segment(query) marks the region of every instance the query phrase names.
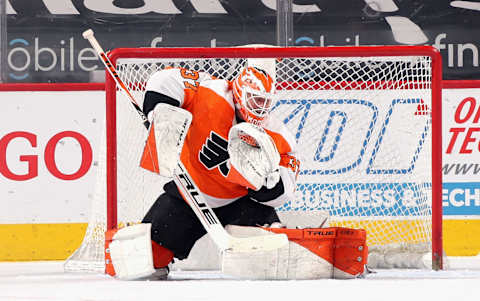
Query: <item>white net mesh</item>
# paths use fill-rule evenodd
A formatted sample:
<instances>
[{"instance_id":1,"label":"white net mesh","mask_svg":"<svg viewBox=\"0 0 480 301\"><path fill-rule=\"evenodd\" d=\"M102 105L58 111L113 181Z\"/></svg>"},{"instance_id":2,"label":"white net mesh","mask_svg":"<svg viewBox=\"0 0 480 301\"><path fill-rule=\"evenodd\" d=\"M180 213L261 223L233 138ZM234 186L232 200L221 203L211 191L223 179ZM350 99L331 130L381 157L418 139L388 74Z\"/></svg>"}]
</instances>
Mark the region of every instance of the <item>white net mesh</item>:
<instances>
[{"instance_id":1,"label":"white net mesh","mask_svg":"<svg viewBox=\"0 0 480 301\"><path fill-rule=\"evenodd\" d=\"M286 124L297 140L301 167L298 179L296 198L277 209L286 225L317 226L316 213L329 211L331 225L366 228L368 235L367 243L372 250L401 250L407 253L424 253L431 251L432 212L431 124L432 83L431 58L426 56L366 57L331 58L313 57L306 58L290 57L271 59L275 61L278 102L272 113ZM142 170L138 166L146 134L139 117L127 99L117 90L117 186L118 224L139 222L161 191L165 180ZM146 81L152 73L167 66L182 67L198 71L206 71L218 78L231 80L246 63L246 59L216 58L204 59L182 58L136 58L117 60L117 72L141 104ZM101 160L97 192L92 209L92 215L83 245L66 263L67 270L102 270L104 258L104 238L106 215L105 160Z\"/></svg>"}]
</instances>

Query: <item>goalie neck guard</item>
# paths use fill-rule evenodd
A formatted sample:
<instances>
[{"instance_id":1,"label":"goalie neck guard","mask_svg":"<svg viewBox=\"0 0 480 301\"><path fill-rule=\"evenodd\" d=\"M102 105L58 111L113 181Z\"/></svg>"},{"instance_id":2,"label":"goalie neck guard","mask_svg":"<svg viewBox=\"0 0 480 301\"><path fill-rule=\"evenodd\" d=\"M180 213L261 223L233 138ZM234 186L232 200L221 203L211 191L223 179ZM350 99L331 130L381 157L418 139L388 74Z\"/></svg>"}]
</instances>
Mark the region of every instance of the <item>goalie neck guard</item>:
<instances>
[{"instance_id":1,"label":"goalie neck guard","mask_svg":"<svg viewBox=\"0 0 480 301\"><path fill-rule=\"evenodd\" d=\"M256 67L247 67L236 77L232 84L235 106L244 120L250 123L261 126L263 125L265 120L274 104L274 99L275 85L271 76L265 71Z\"/></svg>"}]
</instances>

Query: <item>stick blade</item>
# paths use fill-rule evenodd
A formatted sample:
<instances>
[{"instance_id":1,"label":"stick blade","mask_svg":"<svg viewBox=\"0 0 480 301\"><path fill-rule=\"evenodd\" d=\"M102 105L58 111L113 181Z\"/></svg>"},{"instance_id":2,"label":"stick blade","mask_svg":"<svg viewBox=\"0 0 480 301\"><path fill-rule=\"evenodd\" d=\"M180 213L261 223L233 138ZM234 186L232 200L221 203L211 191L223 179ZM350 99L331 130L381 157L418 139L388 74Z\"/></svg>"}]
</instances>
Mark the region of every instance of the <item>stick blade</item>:
<instances>
[{"instance_id":1,"label":"stick blade","mask_svg":"<svg viewBox=\"0 0 480 301\"><path fill-rule=\"evenodd\" d=\"M288 243L288 239L287 235L283 234L269 234L267 235L257 236L241 238L231 237L229 244L228 250L232 252L246 252L267 251L274 250L286 246Z\"/></svg>"}]
</instances>

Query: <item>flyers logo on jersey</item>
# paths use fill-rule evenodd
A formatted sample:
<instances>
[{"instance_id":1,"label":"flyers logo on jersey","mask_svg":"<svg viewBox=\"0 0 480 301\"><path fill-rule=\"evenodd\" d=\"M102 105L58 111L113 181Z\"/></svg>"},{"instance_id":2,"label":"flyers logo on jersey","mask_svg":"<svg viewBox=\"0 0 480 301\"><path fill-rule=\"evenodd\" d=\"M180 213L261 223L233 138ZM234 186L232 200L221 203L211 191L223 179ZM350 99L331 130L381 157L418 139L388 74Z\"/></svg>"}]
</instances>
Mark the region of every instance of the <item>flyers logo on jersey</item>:
<instances>
[{"instance_id":1,"label":"flyers logo on jersey","mask_svg":"<svg viewBox=\"0 0 480 301\"><path fill-rule=\"evenodd\" d=\"M202 147L201 151L199 153L199 159L202 164L209 170L211 170L218 167L222 175L226 177L229 171L227 164L227 160L229 159L229 155L227 149L228 145L228 141L223 138L216 133L212 131L210 133L210 137L206 139L206 141Z\"/></svg>"}]
</instances>

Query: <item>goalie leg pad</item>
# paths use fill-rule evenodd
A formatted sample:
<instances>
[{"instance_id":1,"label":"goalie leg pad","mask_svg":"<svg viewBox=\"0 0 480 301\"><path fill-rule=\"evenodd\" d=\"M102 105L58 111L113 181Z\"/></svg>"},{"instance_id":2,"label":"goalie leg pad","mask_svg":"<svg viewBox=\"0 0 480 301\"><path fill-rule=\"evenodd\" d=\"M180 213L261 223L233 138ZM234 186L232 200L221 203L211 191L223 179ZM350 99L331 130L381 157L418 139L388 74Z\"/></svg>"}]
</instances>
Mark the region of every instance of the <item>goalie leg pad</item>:
<instances>
[{"instance_id":1,"label":"goalie leg pad","mask_svg":"<svg viewBox=\"0 0 480 301\"><path fill-rule=\"evenodd\" d=\"M344 279L355 278L363 274L366 263L368 250L365 243L366 235L364 230L333 227L329 228L314 228L298 229L228 226L227 230L233 235L239 237L261 235L262 231L267 231L287 234L289 241L288 245L277 250L265 252L254 252L247 255L228 251L224 252L222 260L222 270L225 274L246 279L272 280L279 279L316 279L333 278Z\"/></svg>"},{"instance_id":2,"label":"goalie leg pad","mask_svg":"<svg viewBox=\"0 0 480 301\"><path fill-rule=\"evenodd\" d=\"M334 255L334 278L341 279L345 279L362 276L365 271L365 267L368 259L368 248L366 244L366 231L362 229L354 229L338 227L337 226L336 231Z\"/></svg>"},{"instance_id":3,"label":"goalie leg pad","mask_svg":"<svg viewBox=\"0 0 480 301\"><path fill-rule=\"evenodd\" d=\"M259 252L252 252L245 254L225 251L222 257L222 272L228 275L244 279L273 280L318 279L331 278L333 271L333 265L325 258L332 258L331 254L333 249L333 237L327 238L321 242L319 240L316 245L316 249L326 254L322 257L294 241L302 240L304 229L277 229L267 228L232 226L228 225L227 229L232 235L237 237L261 235L266 232L286 233L290 241L286 246L273 251Z\"/></svg>"},{"instance_id":4,"label":"goalie leg pad","mask_svg":"<svg viewBox=\"0 0 480 301\"><path fill-rule=\"evenodd\" d=\"M129 226L118 230L113 236L112 242L109 245L109 251L115 274L118 279L127 280L132 280L142 278L152 274L156 271L153 266L152 247L150 235L151 228L151 224L139 224L137 225Z\"/></svg>"}]
</instances>

